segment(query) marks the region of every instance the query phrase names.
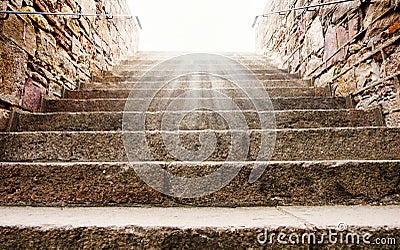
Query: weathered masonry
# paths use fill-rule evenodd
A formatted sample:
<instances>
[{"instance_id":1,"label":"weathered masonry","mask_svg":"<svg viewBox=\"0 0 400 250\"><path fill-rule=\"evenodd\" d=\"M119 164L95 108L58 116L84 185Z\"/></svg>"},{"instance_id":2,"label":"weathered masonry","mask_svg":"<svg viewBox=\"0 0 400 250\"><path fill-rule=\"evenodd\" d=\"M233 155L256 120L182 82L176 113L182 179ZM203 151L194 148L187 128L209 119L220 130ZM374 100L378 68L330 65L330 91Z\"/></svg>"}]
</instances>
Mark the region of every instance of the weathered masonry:
<instances>
[{"instance_id":1,"label":"weathered masonry","mask_svg":"<svg viewBox=\"0 0 400 250\"><path fill-rule=\"evenodd\" d=\"M301 76L313 78L315 86L331 86L333 93L338 96L352 95L358 108L368 108L382 104L386 122L388 126L400 126L400 103L399 90L400 54L399 40L400 34L400 1L394 0L358 1L358 0L324 6L268 15L262 18L257 27L257 35L258 49L266 54L279 60L282 67L289 68L291 72L299 72ZM267 13L321 3L321 1L288 0L271 0L263 13ZM322 1L326 3L331 1Z\"/></svg>"},{"instance_id":2,"label":"weathered masonry","mask_svg":"<svg viewBox=\"0 0 400 250\"><path fill-rule=\"evenodd\" d=\"M8 15L1 15L5 20L0 20L0 131L6 130L11 109L16 108L28 111L38 111L41 103L41 97L45 95L54 98L62 97L65 91L75 89L95 76L136 52L138 43L138 28L134 18L123 17L108 18L104 17L84 17L53 15ZM125 0L87 0L83 1L67 0L9 0L0 2L0 10L35 12L87 13L92 14L129 14L129 9Z\"/></svg>"}]
</instances>

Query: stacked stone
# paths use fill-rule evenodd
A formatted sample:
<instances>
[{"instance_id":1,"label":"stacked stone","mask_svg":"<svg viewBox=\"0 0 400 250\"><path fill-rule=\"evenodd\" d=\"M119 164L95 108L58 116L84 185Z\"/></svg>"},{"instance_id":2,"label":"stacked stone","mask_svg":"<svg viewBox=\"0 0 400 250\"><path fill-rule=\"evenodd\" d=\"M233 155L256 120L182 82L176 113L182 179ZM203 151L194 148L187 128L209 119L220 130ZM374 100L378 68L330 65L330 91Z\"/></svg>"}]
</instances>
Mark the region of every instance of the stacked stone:
<instances>
[{"instance_id":1,"label":"stacked stone","mask_svg":"<svg viewBox=\"0 0 400 250\"><path fill-rule=\"evenodd\" d=\"M305 77L314 77L316 86L331 86L335 95L342 96L354 95L358 108L367 108L379 105L383 105L387 126L400 126L400 102L399 89L400 51L399 42L400 26L399 1L379 0L372 3L356 1L330 5L324 7L288 12L283 15L271 15L264 17L258 26L257 31L258 48L266 54L280 60L278 63L294 72L298 72ZM264 13L285 9L315 4L317 1L308 1L288 0L286 1L269 1Z\"/></svg>"},{"instance_id":2,"label":"stacked stone","mask_svg":"<svg viewBox=\"0 0 400 250\"><path fill-rule=\"evenodd\" d=\"M101 74L102 70L107 70L113 65L133 54L137 50L138 40L138 32L136 24L133 18L117 17L110 19L103 17L84 17L49 15L9 15L8 19L0 21L0 80L0 130L6 130L11 109L16 108L34 112L39 110L41 103L41 98L45 95L55 98L62 97L65 91L77 89L81 84L90 80L92 76ZM93 0L85 1L63 0L52 1L46 0L10 0L0 2L0 9L5 10L33 12L55 12L101 14L128 14L128 7L125 0Z\"/></svg>"}]
</instances>

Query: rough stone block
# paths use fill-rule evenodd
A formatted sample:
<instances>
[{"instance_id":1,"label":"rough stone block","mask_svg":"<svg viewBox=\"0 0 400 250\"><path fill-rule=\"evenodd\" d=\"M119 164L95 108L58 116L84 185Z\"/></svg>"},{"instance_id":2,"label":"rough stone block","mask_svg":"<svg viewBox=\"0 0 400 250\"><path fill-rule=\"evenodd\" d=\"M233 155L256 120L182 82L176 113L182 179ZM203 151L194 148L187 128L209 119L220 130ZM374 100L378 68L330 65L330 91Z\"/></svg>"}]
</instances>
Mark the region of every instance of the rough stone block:
<instances>
[{"instance_id":1,"label":"rough stone block","mask_svg":"<svg viewBox=\"0 0 400 250\"><path fill-rule=\"evenodd\" d=\"M329 26L326 32L325 37L324 53L323 60L325 62L327 62L327 67L328 67L336 62L336 58L331 56L336 52L338 48L337 43L336 30L334 26Z\"/></svg>"},{"instance_id":2,"label":"rough stone block","mask_svg":"<svg viewBox=\"0 0 400 250\"><path fill-rule=\"evenodd\" d=\"M24 92L22 100L22 108L23 108L32 112L36 112L40 110L41 104L41 97L46 94L46 92L45 88L40 86L40 85L29 78L26 83L24 87Z\"/></svg>"},{"instance_id":3,"label":"rough stone block","mask_svg":"<svg viewBox=\"0 0 400 250\"><path fill-rule=\"evenodd\" d=\"M11 112L6 110L0 109L0 131L6 131L9 123L10 113Z\"/></svg>"},{"instance_id":4,"label":"rough stone block","mask_svg":"<svg viewBox=\"0 0 400 250\"><path fill-rule=\"evenodd\" d=\"M337 53L336 58L337 61L341 61L345 59L347 55L348 46L345 46L345 44L349 42L349 34L347 30L343 27L342 26L338 26L336 29L337 49L342 48L344 45L344 48L340 50L341 51Z\"/></svg>"},{"instance_id":5,"label":"rough stone block","mask_svg":"<svg viewBox=\"0 0 400 250\"><path fill-rule=\"evenodd\" d=\"M356 17L354 18L350 20L349 19L348 25L349 39L352 39L358 34L359 30L359 19L360 18Z\"/></svg>"},{"instance_id":6,"label":"rough stone block","mask_svg":"<svg viewBox=\"0 0 400 250\"><path fill-rule=\"evenodd\" d=\"M36 51L36 36L34 27L31 22L28 18L23 18L19 16L15 15L10 15L8 19L4 21L2 32L3 35L15 43L19 47L26 51L26 52L32 56L34 56Z\"/></svg>"},{"instance_id":7,"label":"rough stone block","mask_svg":"<svg viewBox=\"0 0 400 250\"><path fill-rule=\"evenodd\" d=\"M39 31L38 34L38 48L37 52L40 59L50 65L54 65L54 56L56 53L56 39L51 35L50 35L43 31Z\"/></svg>"},{"instance_id":8,"label":"rough stone block","mask_svg":"<svg viewBox=\"0 0 400 250\"><path fill-rule=\"evenodd\" d=\"M52 32L53 30L53 29L45 18L41 15L28 15L31 20L39 27L44 30L48 32ZM34 12L37 11L33 8L28 6L24 6L21 10L21 11L30 12Z\"/></svg>"},{"instance_id":9,"label":"rough stone block","mask_svg":"<svg viewBox=\"0 0 400 250\"><path fill-rule=\"evenodd\" d=\"M318 17L312 23L309 29L306 33L304 47L305 45L306 56L312 53L317 53L320 49L324 47L324 41L322 25Z\"/></svg>"},{"instance_id":10,"label":"rough stone block","mask_svg":"<svg viewBox=\"0 0 400 250\"><path fill-rule=\"evenodd\" d=\"M23 50L6 42L0 40L0 99L11 104L15 105L19 105L22 91L22 86L25 81L25 75L28 56Z\"/></svg>"}]
</instances>

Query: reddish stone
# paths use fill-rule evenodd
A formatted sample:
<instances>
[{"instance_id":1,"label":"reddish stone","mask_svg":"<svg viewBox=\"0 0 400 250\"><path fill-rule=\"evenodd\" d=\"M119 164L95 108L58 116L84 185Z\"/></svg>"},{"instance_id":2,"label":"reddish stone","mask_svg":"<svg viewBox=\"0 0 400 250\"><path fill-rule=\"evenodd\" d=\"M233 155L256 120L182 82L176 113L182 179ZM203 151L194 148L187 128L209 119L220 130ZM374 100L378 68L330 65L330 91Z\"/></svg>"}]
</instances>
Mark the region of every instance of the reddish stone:
<instances>
[{"instance_id":1,"label":"reddish stone","mask_svg":"<svg viewBox=\"0 0 400 250\"><path fill-rule=\"evenodd\" d=\"M352 19L348 22L348 26L349 38L352 39L358 34L359 30L359 19L360 18L356 17Z\"/></svg>"},{"instance_id":2,"label":"reddish stone","mask_svg":"<svg viewBox=\"0 0 400 250\"><path fill-rule=\"evenodd\" d=\"M324 52L323 61L326 62L326 66L328 67L335 63L336 61L336 57L331 58L338 48L337 43L336 28L335 30L334 26L329 26L327 30L325 35L325 39Z\"/></svg>"},{"instance_id":3,"label":"reddish stone","mask_svg":"<svg viewBox=\"0 0 400 250\"><path fill-rule=\"evenodd\" d=\"M344 27L340 26L336 28L336 32L337 46L338 49L342 47L347 43L349 42L349 34L347 30ZM339 61L341 61L345 59L347 54L348 46L346 46L338 52L336 56L336 60Z\"/></svg>"},{"instance_id":4,"label":"reddish stone","mask_svg":"<svg viewBox=\"0 0 400 250\"><path fill-rule=\"evenodd\" d=\"M34 82L30 77L25 84L23 96L22 101L22 108L33 112L36 112L40 110L41 102L41 97L46 94L46 90L42 87L37 87L38 83Z\"/></svg>"},{"instance_id":5,"label":"reddish stone","mask_svg":"<svg viewBox=\"0 0 400 250\"><path fill-rule=\"evenodd\" d=\"M391 35L398 31L400 28L400 20L398 20L398 21L394 23L394 24L389 27L388 31L389 35Z\"/></svg>"}]
</instances>

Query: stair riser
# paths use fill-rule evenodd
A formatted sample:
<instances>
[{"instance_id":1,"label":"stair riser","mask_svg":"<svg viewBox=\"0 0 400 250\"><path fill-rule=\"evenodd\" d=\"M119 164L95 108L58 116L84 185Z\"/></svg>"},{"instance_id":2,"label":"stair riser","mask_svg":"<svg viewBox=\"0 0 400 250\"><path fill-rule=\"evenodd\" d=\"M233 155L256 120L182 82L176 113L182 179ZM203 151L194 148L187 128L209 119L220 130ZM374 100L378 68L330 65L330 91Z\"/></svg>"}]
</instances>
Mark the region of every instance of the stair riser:
<instances>
[{"instance_id":1,"label":"stair riser","mask_svg":"<svg viewBox=\"0 0 400 250\"><path fill-rule=\"evenodd\" d=\"M0 243L7 249L31 249L33 244L38 249L62 249L66 247L76 249L196 249L263 249L262 245L257 241L257 237L265 232L266 228L187 228L165 227L159 228L130 226L125 228L108 228L90 227L72 228L68 227L64 228L60 228L52 227L47 229L39 228L0 227ZM281 227L279 228L267 228L269 236L274 235L273 244L266 244L265 247L278 250L287 249L293 249L293 244L278 244L277 235L284 235L286 240L293 232L300 237L305 233L307 235L316 234L316 230L305 230L301 228ZM396 239L400 238L400 230L395 228L357 228L349 228L351 233L360 235L360 242L362 242L362 236L368 234L374 237L369 239L385 239L392 238ZM308 249L312 248L316 249L339 249L358 248L359 244L351 244L347 245L339 244L319 244L320 247L316 248L314 244L308 244L306 236L304 245L295 244L296 247ZM324 240L328 241L328 232L335 233L334 239L341 239L336 236L341 232L329 230L329 228L317 228L320 234L322 230L325 234ZM383 248L381 244L376 248L369 245L367 249L394 249L393 245L387 245L387 248ZM321 238L321 234L318 235L317 240Z\"/></svg>"},{"instance_id":2,"label":"stair riser","mask_svg":"<svg viewBox=\"0 0 400 250\"><path fill-rule=\"evenodd\" d=\"M175 59L173 59L174 61L168 59L175 58L173 57L155 57L157 58L152 58L148 59L144 58L140 58L132 60L126 60L121 62L121 65L144 65L142 64L149 65L156 65L162 63L168 64L171 65L179 65L184 66L188 65L188 62L183 60L184 61L178 61ZM259 59L247 58L249 59L238 57L232 57L231 60L244 65L246 66L257 65L273 65L271 60L263 59ZM193 64L198 65L214 65L225 66L222 61L222 60L213 61L197 59L193 63ZM165 62L168 60L170 61L169 62Z\"/></svg>"},{"instance_id":3,"label":"stair riser","mask_svg":"<svg viewBox=\"0 0 400 250\"><path fill-rule=\"evenodd\" d=\"M377 113L379 110L364 111L355 110L343 111L293 111L269 113L265 113L243 112L245 118L250 129L259 129L267 125L260 126L260 120L267 120L270 116L274 115L276 120L276 127L280 129L287 128L311 128L334 127L351 127L374 126L380 126L384 124L378 119ZM14 122L14 131L117 131L122 129L123 113L96 113L64 114L59 114L40 115L28 114L19 114ZM193 123L209 125L206 128L222 129L226 128L226 124L221 117L215 114L206 113L198 111L188 116L181 123L180 129L194 129ZM160 130L161 126L161 121L167 117L174 117L181 119L180 114L168 113L149 113L144 116L142 113L133 113L126 116L133 120L141 120L146 119L146 128L149 130ZM126 130L136 128L132 127L125 127ZM197 129L202 129L198 125Z\"/></svg>"},{"instance_id":4,"label":"stair riser","mask_svg":"<svg viewBox=\"0 0 400 250\"><path fill-rule=\"evenodd\" d=\"M272 160L279 161L288 161L347 160L386 160L400 159L398 151L400 147L400 134L398 129L369 129L311 130L282 130L277 132ZM2 135L1 142L3 152L0 157L1 161L38 161L42 162L49 161L61 162L70 161L96 162L100 161L123 162L127 160L121 133L84 133L21 133ZM261 132L251 132L250 137L250 147L240 147L234 143L231 148L231 136L242 145L248 138L247 132L216 132L217 148L208 148L213 150L207 160L212 161L225 161L229 154L234 160L242 159L251 161L268 158L268 151L259 151L261 139ZM131 160L138 161L158 160L162 161L175 160L175 157L171 156L164 144L162 136L159 132L153 133L147 132L146 136L141 133L133 133L125 134L125 139L129 144ZM181 136L164 132L171 139L179 138L187 150L197 150L200 145L198 132L181 132ZM271 132L263 132L264 138L271 138ZM205 143L206 148L213 146Z\"/></svg>"},{"instance_id":5,"label":"stair riser","mask_svg":"<svg viewBox=\"0 0 400 250\"><path fill-rule=\"evenodd\" d=\"M237 107L233 106L232 101L224 99L214 100L216 99L179 99L173 98L165 99L153 99L150 108L146 101L138 99L127 100L121 99L107 99L73 100L69 99L57 100L46 100L45 106L43 111L48 112L72 112L105 111L141 111L146 110L151 112L158 111L162 111L166 109L173 111L178 111L187 110L192 106L192 102L196 101L198 107L208 107L212 104L213 110L234 110L238 107L242 111L252 111L257 110L255 104L260 103L261 107L258 111L285 110L322 109L342 109L347 108L345 98L293 98L271 99L272 107L269 106L269 102L263 99L234 99L234 102Z\"/></svg>"},{"instance_id":6,"label":"stair riser","mask_svg":"<svg viewBox=\"0 0 400 250\"><path fill-rule=\"evenodd\" d=\"M400 193L396 184L400 179L400 162L341 162L291 163L287 162L263 164L257 165L267 168L259 180L252 184L247 181L254 165L250 164L243 165L241 171L227 186L212 194L197 198L177 198L164 195L153 189L141 180L135 171L129 164L70 164L66 165L48 164L0 164L0 176L3 181L0 186L0 205L29 205L52 206L74 204L78 204L86 206L103 205L136 205L175 206L187 205L232 207L241 206L312 205L327 205L384 204L400 204ZM156 168L162 168L175 175L187 177L203 176L214 171L223 165L205 165L160 164L150 166ZM158 181L156 187L166 193L181 194L178 186L173 186L161 173L153 175ZM224 167L231 167L228 163Z\"/></svg>"},{"instance_id":7,"label":"stair riser","mask_svg":"<svg viewBox=\"0 0 400 250\"><path fill-rule=\"evenodd\" d=\"M237 69L223 68L219 67L215 69L211 66L206 65L204 67L198 66L194 68L201 68L208 73L216 74L231 75L246 75L250 73L257 75L267 75L276 74L280 75L284 74L287 75L287 72L283 70L275 69ZM154 70L154 71L150 69L146 70L138 70L134 68L133 69L117 67L117 68L111 71L104 72L103 76L107 77L112 76L123 76L121 77L130 76L142 76L144 75L149 76L153 76L157 77L158 76L171 75L177 72L173 70ZM180 67L179 70L182 71L189 71L193 69L193 67ZM296 77L297 75L292 74Z\"/></svg>"},{"instance_id":8,"label":"stair riser","mask_svg":"<svg viewBox=\"0 0 400 250\"><path fill-rule=\"evenodd\" d=\"M133 71L138 71L140 72L152 70L158 64L124 64L113 67L112 72ZM260 64L245 65L246 69L254 72L261 71L259 72L266 71L273 72L288 73L288 71L283 69L279 69L274 66L270 63L264 63L266 64L258 63ZM210 70L215 69L226 71L233 71L238 72L236 71L242 70L243 72L243 67L239 66L241 68L232 69L227 67L223 65L203 64L198 64L194 68L202 68ZM192 70L194 67L189 65L185 66L179 65L179 69L188 70ZM173 70L173 67L178 65L169 64ZM164 66L163 68L167 70Z\"/></svg>"},{"instance_id":9,"label":"stair riser","mask_svg":"<svg viewBox=\"0 0 400 250\"><path fill-rule=\"evenodd\" d=\"M161 88L172 89L168 86L164 86L165 82L146 82L136 83L135 81L131 82L106 82L94 82L83 86L84 89L132 89L134 88L139 90L142 89L163 89ZM189 81L183 82L181 81L177 81L169 84L175 89L179 89L183 88L187 89L200 88L218 89L223 88L231 88L236 86L232 84L227 82L215 81ZM274 88L279 87L283 88L290 87L310 87L310 81L304 80L281 80L266 80L260 81L258 85L265 88ZM252 87L258 87L257 85ZM254 82L250 84L254 84Z\"/></svg>"},{"instance_id":10,"label":"stair riser","mask_svg":"<svg viewBox=\"0 0 400 250\"><path fill-rule=\"evenodd\" d=\"M182 94L190 90L186 89L168 90L163 89L158 91L155 91L158 89L144 90L139 90L128 89L124 90L103 90L71 91L67 93L66 97L70 99L80 99L121 98L119 99L128 98L132 91L134 91L133 95L138 98L152 98L155 92L156 92L161 96L169 96L174 93L178 94ZM320 97L329 96L330 94L327 89L321 88L269 88L265 90L270 97ZM228 88L222 88L220 89L212 89L228 96L243 96L243 92L236 89ZM264 91L264 88L255 88L254 91Z\"/></svg>"},{"instance_id":11,"label":"stair riser","mask_svg":"<svg viewBox=\"0 0 400 250\"><path fill-rule=\"evenodd\" d=\"M151 76L144 78L140 76L116 76L94 77L92 81L99 82L135 82L139 81L146 82L163 82L171 80L173 78L166 76L162 76L158 75L156 76ZM229 80L231 77L233 81L234 80L253 80L255 76L257 80L272 80L297 79L299 75L289 74L279 74L273 73L275 74L251 75L226 75Z\"/></svg>"}]
</instances>

